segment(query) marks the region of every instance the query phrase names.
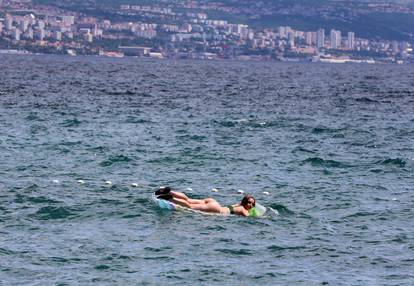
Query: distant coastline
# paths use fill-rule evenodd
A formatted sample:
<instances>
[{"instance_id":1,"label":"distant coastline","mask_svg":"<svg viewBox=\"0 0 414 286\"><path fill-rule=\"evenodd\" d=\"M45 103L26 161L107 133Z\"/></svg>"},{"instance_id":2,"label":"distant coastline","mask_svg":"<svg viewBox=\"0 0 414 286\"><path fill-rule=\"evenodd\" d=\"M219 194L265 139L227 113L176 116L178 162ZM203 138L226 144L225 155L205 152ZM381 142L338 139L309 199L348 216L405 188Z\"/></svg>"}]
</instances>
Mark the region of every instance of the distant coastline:
<instances>
[{"instance_id":1,"label":"distant coastline","mask_svg":"<svg viewBox=\"0 0 414 286\"><path fill-rule=\"evenodd\" d=\"M7 0L0 0L0 50L24 50L37 54L99 55L110 57L133 56L155 58L211 60L288 61L309 62L347 63L414 63L414 33L406 27L414 26L414 7L400 3L389 4L369 2L360 5L326 1L321 7L304 3L292 6L285 2L269 3L264 7L242 0L237 7L225 1L220 0L215 3L202 3L197 1L174 3L159 1L143 5L110 1L104 4L86 3L82 8L73 1L64 5L52 1L44 0L42 5L30 0L19 3ZM372 23L383 23L381 30Z\"/></svg>"},{"instance_id":2,"label":"distant coastline","mask_svg":"<svg viewBox=\"0 0 414 286\"><path fill-rule=\"evenodd\" d=\"M317 60L313 59L306 60L297 58L267 59L255 57L251 57L245 56L238 58L231 59L215 58L206 58L202 59L198 58L168 58L144 56L141 57L137 56L126 56L122 54L116 53L104 53L96 55L78 55L75 53L62 54L44 53L34 53L26 50L8 49L0 49L0 55L33 55L44 56L71 57L93 57L108 58L141 59L164 60L175 60L184 61L188 60L203 61L210 61L253 62L271 62L278 63L276 62L295 63L307 63L312 64L316 63L331 64L409 64L402 61L380 61L372 59L358 60L347 58L322 58Z\"/></svg>"}]
</instances>

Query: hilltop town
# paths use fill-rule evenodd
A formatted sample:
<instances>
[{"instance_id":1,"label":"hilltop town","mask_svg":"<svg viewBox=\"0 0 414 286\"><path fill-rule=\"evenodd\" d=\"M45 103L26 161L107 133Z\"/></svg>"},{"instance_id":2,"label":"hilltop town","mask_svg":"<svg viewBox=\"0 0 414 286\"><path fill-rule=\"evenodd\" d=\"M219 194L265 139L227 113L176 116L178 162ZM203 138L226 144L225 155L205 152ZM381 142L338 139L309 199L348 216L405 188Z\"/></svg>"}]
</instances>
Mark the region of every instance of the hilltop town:
<instances>
[{"instance_id":1,"label":"hilltop town","mask_svg":"<svg viewBox=\"0 0 414 286\"><path fill-rule=\"evenodd\" d=\"M250 6L243 0L236 5L231 1L225 3L218 2L177 1L155 1L151 4L143 5L119 4L97 5L87 2L79 6L66 3L61 5L43 4L28 0L22 1L0 0L0 48L2 52L67 54L72 55L97 55L117 57L130 56L181 59L222 59L330 62L337 63L354 62L358 63L391 62L401 63L414 61L412 49L413 34L402 34L405 38L392 39L377 36L367 37L360 36L357 31L332 27L328 29L321 27L313 29L304 27L300 29L281 24L270 23L266 27L266 21L256 24L258 15L264 20L269 15L298 15L312 17L322 17L329 20L336 21L355 17L364 13L366 6L372 11L384 13L401 13L414 17L414 10L408 6L393 4L361 4L355 3L342 11L308 7L297 5L283 7L272 3L265 7L263 1ZM241 14L253 24L249 25L242 19L236 20Z\"/></svg>"}]
</instances>

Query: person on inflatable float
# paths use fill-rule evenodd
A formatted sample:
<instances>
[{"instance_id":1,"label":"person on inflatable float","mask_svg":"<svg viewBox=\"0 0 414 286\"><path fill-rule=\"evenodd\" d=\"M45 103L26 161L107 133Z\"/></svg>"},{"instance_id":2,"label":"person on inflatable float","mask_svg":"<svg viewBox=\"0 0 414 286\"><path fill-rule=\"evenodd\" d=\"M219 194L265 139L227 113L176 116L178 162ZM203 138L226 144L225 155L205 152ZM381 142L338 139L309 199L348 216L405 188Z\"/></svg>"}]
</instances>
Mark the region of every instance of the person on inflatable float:
<instances>
[{"instance_id":1,"label":"person on inflatable float","mask_svg":"<svg viewBox=\"0 0 414 286\"><path fill-rule=\"evenodd\" d=\"M223 207L215 200L213 198L197 199L192 199L183 193L182 192L172 191L170 187L162 187L155 192L156 198L167 200L172 202L176 204L187 208L204 212L215 213L224 214L222 215L234 214L244 216L249 216L249 210L255 207L256 201L254 197L250 195L245 195L239 204L230 205Z\"/></svg>"}]
</instances>

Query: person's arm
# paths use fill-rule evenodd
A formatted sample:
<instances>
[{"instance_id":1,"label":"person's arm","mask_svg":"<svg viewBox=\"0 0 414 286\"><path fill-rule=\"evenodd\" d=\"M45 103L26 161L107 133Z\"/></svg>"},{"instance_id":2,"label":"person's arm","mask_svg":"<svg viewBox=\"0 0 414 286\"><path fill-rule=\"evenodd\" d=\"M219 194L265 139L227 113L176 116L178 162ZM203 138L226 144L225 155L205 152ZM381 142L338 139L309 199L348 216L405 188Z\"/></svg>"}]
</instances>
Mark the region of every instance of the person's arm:
<instances>
[{"instance_id":1,"label":"person's arm","mask_svg":"<svg viewBox=\"0 0 414 286\"><path fill-rule=\"evenodd\" d=\"M181 192L173 191L169 192L172 194L174 198L176 198L188 201L189 200L188 196Z\"/></svg>"},{"instance_id":2,"label":"person's arm","mask_svg":"<svg viewBox=\"0 0 414 286\"><path fill-rule=\"evenodd\" d=\"M172 198L172 202L174 202L174 203L184 207L192 209L192 205L186 200L174 197Z\"/></svg>"},{"instance_id":3,"label":"person's arm","mask_svg":"<svg viewBox=\"0 0 414 286\"><path fill-rule=\"evenodd\" d=\"M243 206L239 205L235 207L234 206L235 213L238 215L245 216L245 217L249 216L249 213Z\"/></svg>"}]
</instances>

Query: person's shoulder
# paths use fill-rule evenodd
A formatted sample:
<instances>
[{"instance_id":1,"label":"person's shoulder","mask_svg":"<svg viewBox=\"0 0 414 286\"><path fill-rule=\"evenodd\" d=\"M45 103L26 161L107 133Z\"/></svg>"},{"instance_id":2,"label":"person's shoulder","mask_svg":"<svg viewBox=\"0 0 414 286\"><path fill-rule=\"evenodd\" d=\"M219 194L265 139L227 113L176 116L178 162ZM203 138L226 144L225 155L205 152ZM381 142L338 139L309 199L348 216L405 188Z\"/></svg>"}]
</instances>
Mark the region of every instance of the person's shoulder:
<instances>
[{"instance_id":1,"label":"person's shoulder","mask_svg":"<svg viewBox=\"0 0 414 286\"><path fill-rule=\"evenodd\" d=\"M234 205L234 208L237 213L238 214L244 216L248 216L249 214L249 213L244 207L240 205L236 205L235 207Z\"/></svg>"}]
</instances>

